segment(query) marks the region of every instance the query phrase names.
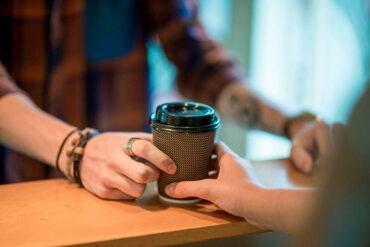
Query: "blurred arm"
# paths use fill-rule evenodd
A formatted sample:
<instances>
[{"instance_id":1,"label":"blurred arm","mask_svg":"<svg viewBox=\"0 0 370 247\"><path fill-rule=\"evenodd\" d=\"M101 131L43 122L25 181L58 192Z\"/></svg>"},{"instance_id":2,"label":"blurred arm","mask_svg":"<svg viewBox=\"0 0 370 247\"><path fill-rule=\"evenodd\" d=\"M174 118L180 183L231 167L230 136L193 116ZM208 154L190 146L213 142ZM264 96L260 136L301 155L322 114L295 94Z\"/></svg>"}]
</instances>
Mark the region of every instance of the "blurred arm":
<instances>
[{"instance_id":1,"label":"blurred arm","mask_svg":"<svg viewBox=\"0 0 370 247\"><path fill-rule=\"evenodd\" d=\"M316 192L312 190L298 190L276 189L267 189L260 188L253 190L249 189L248 195L245 194L242 200L245 206L243 211L244 211L242 216L250 223L265 229L270 229L276 231L297 235L301 232L313 205L313 201Z\"/></svg>"}]
</instances>

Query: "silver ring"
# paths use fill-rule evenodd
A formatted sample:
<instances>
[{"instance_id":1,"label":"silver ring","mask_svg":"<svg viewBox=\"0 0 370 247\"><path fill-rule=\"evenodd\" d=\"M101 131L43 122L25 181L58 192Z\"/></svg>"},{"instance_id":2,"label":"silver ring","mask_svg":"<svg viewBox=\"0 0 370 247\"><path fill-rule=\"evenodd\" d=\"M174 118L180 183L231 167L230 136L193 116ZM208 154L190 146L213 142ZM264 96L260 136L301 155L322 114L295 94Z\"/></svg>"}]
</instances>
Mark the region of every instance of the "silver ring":
<instances>
[{"instance_id":1,"label":"silver ring","mask_svg":"<svg viewBox=\"0 0 370 247\"><path fill-rule=\"evenodd\" d=\"M135 140L138 140L142 138L132 137L127 141L125 148L126 149L128 154L130 157L134 157L135 155L132 151L132 145Z\"/></svg>"}]
</instances>

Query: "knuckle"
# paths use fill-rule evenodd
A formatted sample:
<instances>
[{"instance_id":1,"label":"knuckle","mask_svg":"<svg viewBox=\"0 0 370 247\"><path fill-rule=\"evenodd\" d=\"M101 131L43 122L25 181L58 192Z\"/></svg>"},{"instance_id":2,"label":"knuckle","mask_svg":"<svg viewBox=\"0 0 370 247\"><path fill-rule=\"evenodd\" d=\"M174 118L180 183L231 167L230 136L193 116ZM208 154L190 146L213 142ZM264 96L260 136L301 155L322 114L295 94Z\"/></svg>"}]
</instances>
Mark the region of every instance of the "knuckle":
<instances>
[{"instance_id":1,"label":"knuckle","mask_svg":"<svg viewBox=\"0 0 370 247\"><path fill-rule=\"evenodd\" d=\"M96 195L101 198L106 199L108 199L109 194L110 190L109 189L105 187L102 187L96 191Z\"/></svg>"},{"instance_id":2,"label":"knuckle","mask_svg":"<svg viewBox=\"0 0 370 247\"><path fill-rule=\"evenodd\" d=\"M146 167L144 168L139 169L136 175L136 181L139 183L144 183L148 181L151 175L151 172L148 167L147 169Z\"/></svg>"},{"instance_id":3,"label":"knuckle","mask_svg":"<svg viewBox=\"0 0 370 247\"><path fill-rule=\"evenodd\" d=\"M160 173L157 169L155 169L153 174L152 175L153 178L152 181L149 182L152 182L157 181L159 179Z\"/></svg>"},{"instance_id":4,"label":"knuckle","mask_svg":"<svg viewBox=\"0 0 370 247\"><path fill-rule=\"evenodd\" d=\"M139 153L143 154L147 153L150 148L150 144L147 142L143 141L142 143L141 141L139 146L138 144L136 148Z\"/></svg>"},{"instance_id":5,"label":"knuckle","mask_svg":"<svg viewBox=\"0 0 370 247\"><path fill-rule=\"evenodd\" d=\"M100 182L104 185L109 185L111 181L110 176L108 176L108 174L104 172L102 172L100 176Z\"/></svg>"},{"instance_id":6,"label":"knuckle","mask_svg":"<svg viewBox=\"0 0 370 247\"><path fill-rule=\"evenodd\" d=\"M207 187L203 188L202 190L198 190L198 195L204 198L210 198L210 189Z\"/></svg>"},{"instance_id":7,"label":"knuckle","mask_svg":"<svg viewBox=\"0 0 370 247\"><path fill-rule=\"evenodd\" d=\"M117 165L116 166L116 162L112 161L109 161L108 163L107 161L107 167L111 168L115 168Z\"/></svg>"}]
</instances>

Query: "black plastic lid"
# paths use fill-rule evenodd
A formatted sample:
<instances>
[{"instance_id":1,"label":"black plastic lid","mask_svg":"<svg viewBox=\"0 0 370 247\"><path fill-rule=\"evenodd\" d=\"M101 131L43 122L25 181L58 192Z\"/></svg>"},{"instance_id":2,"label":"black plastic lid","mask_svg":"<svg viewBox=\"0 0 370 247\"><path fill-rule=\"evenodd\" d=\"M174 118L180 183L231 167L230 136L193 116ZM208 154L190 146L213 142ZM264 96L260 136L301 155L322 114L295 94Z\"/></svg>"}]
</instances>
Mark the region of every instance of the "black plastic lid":
<instances>
[{"instance_id":1,"label":"black plastic lid","mask_svg":"<svg viewBox=\"0 0 370 247\"><path fill-rule=\"evenodd\" d=\"M171 103L167 103L159 105L156 109L156 112L151 115L151 124L155 124L166 125L162 127L183 128L187 129L190 128L202 128L206 127L209 128L214 129L219 127L219 120L213 108L207 105L195 102L175 102Z\"/></svg>"}]
</instances>

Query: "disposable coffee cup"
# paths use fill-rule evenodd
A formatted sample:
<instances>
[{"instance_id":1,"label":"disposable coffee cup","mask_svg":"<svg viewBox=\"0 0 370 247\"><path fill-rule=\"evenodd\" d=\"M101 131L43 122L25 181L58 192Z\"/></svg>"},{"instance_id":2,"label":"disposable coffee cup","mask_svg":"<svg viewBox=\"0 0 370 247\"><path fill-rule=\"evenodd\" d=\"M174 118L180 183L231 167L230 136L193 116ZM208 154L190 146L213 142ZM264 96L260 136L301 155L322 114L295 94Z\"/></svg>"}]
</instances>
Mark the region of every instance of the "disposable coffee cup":
<instances>
[{"instance_id":1,"label":"disposable coffee cup","mask_svg":"<svg viewBox=\"0 0 370 247\"><path fill-rule=\"evenodd\" d=\"M156 112L151 114L150 119L150 124L152 129L154 145L169 156L175 162L177 169L175 174L168 174L162 171L158 180L158 195L160 200L167 204L172 204L183 205L196 203L201 199L193 198L178 199L172 198L165 193L165 186L174 182L199 180L207 178L217 130L220 128L220 121L213 108L204 104L193 102L176 102L161 104L156 108Z\"/></svg>"}]
</instances>

